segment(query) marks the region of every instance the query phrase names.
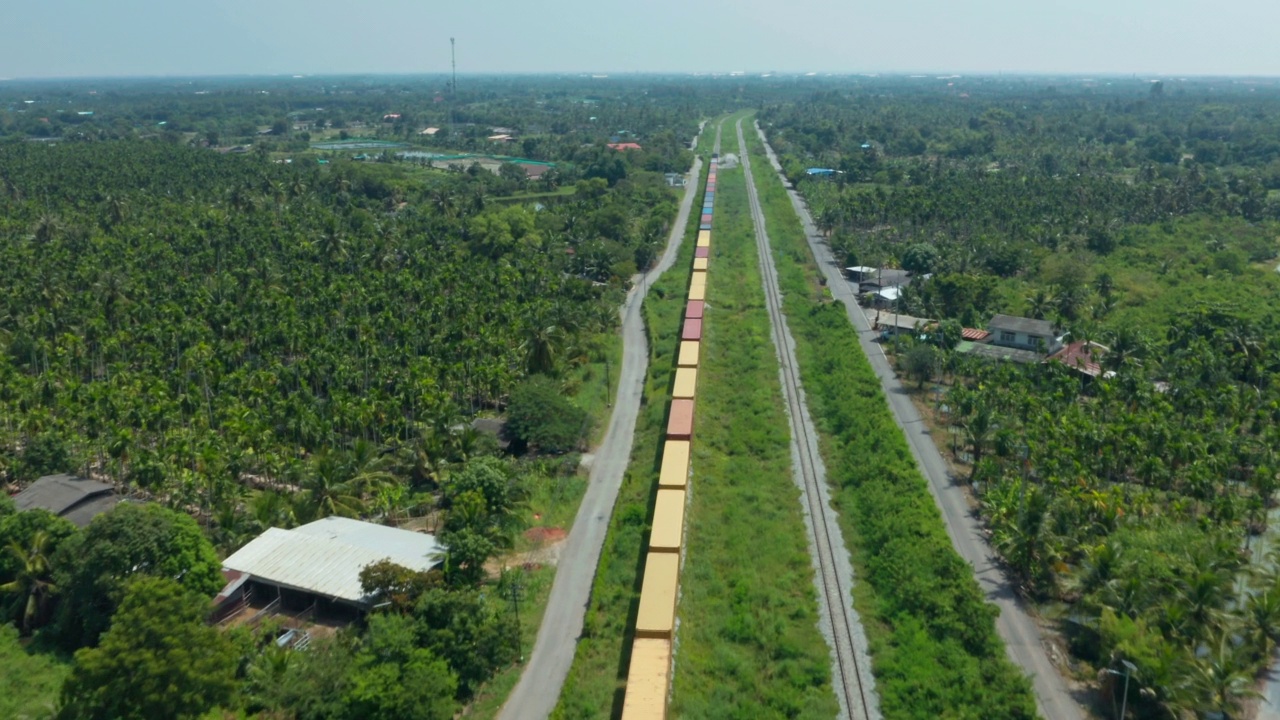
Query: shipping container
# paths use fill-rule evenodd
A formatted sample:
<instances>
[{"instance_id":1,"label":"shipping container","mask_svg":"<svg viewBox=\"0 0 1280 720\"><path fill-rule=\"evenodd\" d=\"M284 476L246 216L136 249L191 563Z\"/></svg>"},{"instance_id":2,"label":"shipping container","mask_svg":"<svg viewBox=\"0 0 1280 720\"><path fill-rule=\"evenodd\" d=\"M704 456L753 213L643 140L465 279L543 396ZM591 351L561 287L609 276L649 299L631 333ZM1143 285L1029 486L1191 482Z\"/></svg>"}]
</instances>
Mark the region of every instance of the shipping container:
<instances>
[{"instance_id":1,"label":"shipping container","mask_svg":"<svg viewBox=\"0 0 1280 720\"><path fill-rule=\"evenodd\" d=\"M704 301L695 301L697 300L687 302L685 317L688 318L699 319L703 318L705 305Z\"/></svg>"},{"instance_id":2,"label":"shipping container","mask_svg":"<svg viewBox=\"0 0 1280 720\"><path fill-rule=\"evenodd\" d=\"M682 489L658 489L650 538L650 551L676 553L680 552L682 542L686 491Z\"/></svg>"},{"instance_id":3,"label":"shipping container","mask_svg":"<svg viewBox=\"0 0 1280 720\"><path fill-rule=\"evenodd\" d=\"M689 299L705 300L706 290L705 282L697 285L691 284L688 294Z\"/></svg>"},{"instance_id":4,"label":"shipping container","mask_svg":"<svg viewBox=\"0 0 1280 720\"><path fill-rule=\"evenodd\" d=\"M703 324L701 319L686 319L682 329L682 340L691 341L700 341L702 338L702 326Z\"/></svg>"},{"instance_id":5,"label":"shipping container","mask_svg":"<svg viewBox=\"0 0 1280 720\"><path fill-rule=\"evenodd\" d=\"M700 343L696 341L683 341L680 345L678 360L678 367L698 367L700 349Z\"/></svg>"},{"instance_id":6,"label":"shipping container","mask_svg":"<svg viewBox=\"0 0 1280 720\"><path fill-rule=\"evenodd\" d=\"M695 248L695 253L694 257L704 259L709 258L709 246L699 246Z\"/></svg>"},{"instance_id":7,"label":"shipping container","mask_svg":"<svg viewBox=\"0 0 1280 720\"><path fill-rule=\"evenodd\" d=\"M702 228L698 234L696 244L697 247L709 247L711 239L711 234L709 226L708 227Z\"/></svg>"},{"instance_id":8,"label":"shipping container","mask_svg":"<svg viewBox=\"0 0 1280 720\"><path fill-rule=\"evenodd\" d=\"M685 489L688 480L690 449L691 443L686 440L667 440L664 445L662 463L659 481L659 489Z\"/></svg>"},{"instance_id":9,"label":"shipping container","mask_svg":"<svg viewBox=\"0 0 1280 720\"><path fill-rule=\"evenodd\" d=\"M708 258L704 257L695 257L693 264L693 269L696 271L706 271L708 268Z\"/></svg>"},{"instance_id":10,"label":"shipping container","mask_svg":"<svg viewBox=\"0 0 1280 720\"><path fill-rule=\"evenodd\" d=\"M700 291L699 297L695 297L691 294L688 297L689 300L705 300L705 293L707 285L707 271L694 271L691 273L690 290L691 293L696 290Z\"/></svg>"},{"instance_id":11,"label":"shipping container","mask_svg":"<svg viewBox=\"0 0 1280 720\"><path fill-rule=\"evenodd\" d=\"M669 417L667 433L667 440L691 440L694 404L692 400L682 399L672 400Z\"/></svg>"},{"instance_id":12,"label":"shipping container","mask_svg":"<svg viewBox=\"0 0 1280 720\"><path fill-rule=\"evenodd\" d=\"M667 716L667 701L671 676L671 642L663 639L637 638L633 643L627 681L622 720L665 720Z\"/></svg>"},{"instance_id":13,"label":"shipping container","mask_svg":"<svg viewBox=\"0 0 1280 720\"><path fill-rule=\"evenodd\" d=\"M701 217L701 224L710 224L712 221L712 214L708 213L704 213Z\"/></svg>"},{"instance_id":14,"label":"shipping container","mask_svg":"<svg viewBox=\"0 0 1280 720\"><path fill-rule=\"evenodd\" d=\"M710 223L704 223L699 225L699 230L705 231L709 231L712 229Z\"/></svg>"},{"instance_id":15,"label":"shipping container","mask_svg":"<svg viewBox=\"0 0 1280 720\"><path fill-rule=\"evenodd\" d=\"M640 638L661 638L671 640L674 629L675 611L679 574L680 557L677 553L649 552L646 557L643 582L636 624L635 637Z\"/></svg>"},{"instance_id":16,"label":"shipping container","mask_svg":"<svg viewBox=\"0 0 1280 720\"><path fill-rule=\"evenodd\" d=\"M696 390L697 368L677 368L673 386L673 390L672 394L673 398L683 398L694 399Z\"/></svg>"}]
</instances>

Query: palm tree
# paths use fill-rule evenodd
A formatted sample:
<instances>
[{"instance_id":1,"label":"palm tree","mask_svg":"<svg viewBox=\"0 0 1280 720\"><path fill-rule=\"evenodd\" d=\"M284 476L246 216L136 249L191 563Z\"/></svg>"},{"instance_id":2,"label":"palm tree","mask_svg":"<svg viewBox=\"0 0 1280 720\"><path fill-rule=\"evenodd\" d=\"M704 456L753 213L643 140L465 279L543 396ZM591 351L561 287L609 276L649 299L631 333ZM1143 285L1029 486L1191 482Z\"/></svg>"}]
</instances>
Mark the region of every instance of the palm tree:
<instances>
[{"instance_id":1,"label":"palm tree","mask_svg":"<svg viewBox=\"0 0 1280 720\"><path fill-rule=\"evenodd\" d=\"M1194 662L1190 679L1190 687L1195 705L1194 709L1202 713L1218 713L1226 720L1240 717L1239 710L1244 701L1259 695L1251 689L1253 678L1253 668L1239 648L1232 643L1231 633L1224 630L1218 634L1207 656Z\"/></svg>"},{"instance_id":2,"label":"palm tree","mask_svg":"<svg viewBox=\"0 0 1280 720\"><path fill-rule=\"evenodd\" d=\"M1051 312L1053 308L1053 298L1043 289L1039 289L1032 295L1027 297L1029 315L1034 319L1043 320L1047 314Z\"/></svg>"},{"instance_id":3,"label":"palm tree","mask_svg":"<svg viewBox=\"0 0 1280 720\"><path fill-rule=\"evenodd\" d=\"M317 517L325 517L333 515L348 517L357 517L364 508L357 491L347 477L341 460L336 454L328 450L322 450L312 458L310 476L304 481L303 486L306 491L306 507Z\"/></svg>"},{"instance_id":4,"label":"palm tree","mask_svg":"<svg viewBox=\"0 0 1280 720\"><path fill-rule=\"evenodd\" d=\"M14 580L0 586L0 592L26 597L22 620L22 632L26 634L45 617L49 602L59 590L54 583L50 556L54 539L46 530L39 530L33 534L29 550L16 543L11 543L8 548L9 553L15 561L18 569Z\"/></svg>"}]
</instances>

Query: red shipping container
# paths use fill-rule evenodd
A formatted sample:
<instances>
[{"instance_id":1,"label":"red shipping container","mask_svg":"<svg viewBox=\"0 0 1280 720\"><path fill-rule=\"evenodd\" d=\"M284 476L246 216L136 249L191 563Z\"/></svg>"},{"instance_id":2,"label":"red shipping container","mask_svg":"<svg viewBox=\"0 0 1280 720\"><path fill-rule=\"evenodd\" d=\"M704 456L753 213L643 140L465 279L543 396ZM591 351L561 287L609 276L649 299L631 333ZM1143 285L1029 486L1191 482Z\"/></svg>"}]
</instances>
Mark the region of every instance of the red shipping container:
<instances>
[{"instance_id":1,"label":"red shipping container","mask_svg":"<svg viewBox=\"0 0 1280 720\"><path fill-rule=\"evenodd\" d=\"M676 399L672 401L669 418L667 435L668 439L687 440L691 438L692 432L694 401L689 399Z\"/></svg>"},{"instance_id":2,"label":"red shipping container","mask_svg":"<svg viewBox=\"0 0 1280 720\"><path fill-rule=\"evenodd\" d=\"M704 301L698 300L692 300L688 302L685 315L686 319L691 319L702 320L704 313Z\"/></svg>"},{"instance_id":3,"label":"red shipping container","mask_svg":"<svg viewBox=\"0 0 1280 720\"><path fill-rule=\"evenodd\" d=\"M686 319L682 332L682 340L695 341L701 340L702 332L702 319Z\"/></svg>"}]
</instances>

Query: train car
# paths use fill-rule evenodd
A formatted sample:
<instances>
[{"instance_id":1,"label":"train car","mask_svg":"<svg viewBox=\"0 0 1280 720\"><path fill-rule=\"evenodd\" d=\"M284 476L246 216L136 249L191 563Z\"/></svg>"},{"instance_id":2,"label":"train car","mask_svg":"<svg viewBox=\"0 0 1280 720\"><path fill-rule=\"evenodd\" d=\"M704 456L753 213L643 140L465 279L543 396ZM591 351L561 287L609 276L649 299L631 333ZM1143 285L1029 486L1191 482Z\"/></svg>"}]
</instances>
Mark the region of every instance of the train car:
<instances>
[{"instance_id":1,"label":"train car","mask_svg":"<svg viewBox=\"0 0 1280 720\"><path fill-rule=\"evenodd\" d=\"M691 442L684 440L667 440L664 445L662 464L659 479L659 489L685 489L688 480Z\"/></svg>"},{"instance_id":2,"label":"train car","mask_svg":"<svg viewBox=\"0 0 1280 720\"><path fill-rule=\"evenodd\" d=\"M693 270L698 271L706 271L708 268L708 259L704 257L696 257L693 262Z\"/></svg>"},{"instance_id":3,"label":"train car","mask_svg":"<svg viewBox=\"0 0 1280 720\"><path fill-rule=\"evenodd\" d=\"M668 422L667 435L667 440L691 440L692 435L694 402L688 399L674 399L671 404Z\"/></svg>"},{"instance_id":4,"label":"train car","mask_svg":"<svg viewBox=\"0 0 1280 720\"><path fill-rule=\"evenodd\" d=\"M701 341L702 337L702 327L703 323L701 319L686 319L683 325L681 339L685 341Z\"/></svg>"},{"instance_id":5,"label":"train car","mask_svg":"<svg viewBox=\"0 0 1280 720\"><path fill-rule=\"evenodd\" d=\"M701 217L701 224L705 225L709 225L712 221L712 213L704 213Z\"/></svg>"},{"instance_id":6,"label":"train car","mask_svg":"<svg viewBox=\"0 0 1280 720\"><path fill-rule=\"evenodd\" d=\"M649 548L651 552L679 553L682 546L686 491L682 489L658 489L651 531Z\"/></svg>"},{"instance_id":7,"label":"train car","mask_svg":"<svg viewBox=\"0 0 1280 720\"><path fill-rule=\"evenodd\" d=\"M672 644L669 640L648 638L635 638L633 644L621 720L667 720L667 701L671 677Z\"/></svg>"},{"instance_id":8,"label":"train car","mask_svg":"<svg viewBox=\"0 0 1280 720\"><path fill-rule=\"evenodd\" d=\"M677 367L697 367L699 362L700 348L700 342L696 341L682 341L680 345L679 350Z\"/></svg>"},{"instance_id":9,"label":"train car","mask_svg":"<svg viewBox=\"0 0 1280 720\"><path fill-rule=\"evenodd\" d=\"M672 394L673 398L682 399L691 399L695 398L697 374L698 372L696 368L677 368L673 385L673 390Z\"/></svg>"},{"instance_id":10,"label":"train car","mask_svg":"<svg viewBox=\"0 0 1280 720\"><path fill-rule=\"evenodd\" d=\"M712 229L710 223L704 223L699 225L699 230L704 231L709 231Z\"/></svg>"},{"instance_id":11,"label":"train car","mask_svg":"<svg viewBox=\"0 0 1280 720\"><path fill-rule=\"evenodd\" d=\"M708 227L701 229L698 234L696 243L696 247L709 247L711 239L711 234L709 226Z\"/></svg>"},{"instance_id":12,"label":"train car","mask_svg":"<svg viewBox=\"0 0 1280 720\"><path fill-rule=\"evenodd\" d=\"M687 303L686 308L685 317L693 319L702 319L704 315L705 305L705 301L692 300Z\"/></svg>"},{"instance_id":13,"label":"train car","mask_svg":"<svg viewBox=\"0 0 1280 720\"><path fill-rule=\"evenodd\" d=\"M695 250L694 259L705 259L709 258L709 241L707 245L699 245Z\"/></svg>"},{"instance_id":14,"label":"train car","mask_svg":"<svg viewBox=\"0 0 1280 720\"><path fill-rule=\"evenodd\" d=\"M643 581L635 631L636 638L656 638L672 640L674 628L680 557L678 553L649 552L646 557Z\"/></svg>"},{"instance_id":15,"label":"train car","mask_svg":"<svg viewBox=\"0 0 1280 720\"><path fill-rule=\"evenodd\" d=\"M689 300L706 300L706 277L707 273L704 271L693 271L691 280L687 296Z\"/></svg>"}]
</instances>

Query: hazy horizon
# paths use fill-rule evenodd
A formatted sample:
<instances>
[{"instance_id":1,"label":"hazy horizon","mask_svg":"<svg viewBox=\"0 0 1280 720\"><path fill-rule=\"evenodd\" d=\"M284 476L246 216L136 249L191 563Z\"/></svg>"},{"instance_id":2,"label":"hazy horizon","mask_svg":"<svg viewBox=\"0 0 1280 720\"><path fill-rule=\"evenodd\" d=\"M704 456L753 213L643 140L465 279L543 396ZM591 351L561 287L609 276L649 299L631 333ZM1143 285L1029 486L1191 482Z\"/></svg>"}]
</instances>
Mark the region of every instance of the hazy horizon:
<instances>
[{"instance_id":1,"label":"hazy horizon","mask_svg":"<svg viewBox=\"0 0 1280 720\"><path fill-rule=\"evenodd\" d=\"M555 0L536 6L506 2L432 7L407 0L380 0L360 6L326 0L255 3L248 0L214 0L195 10L153 0L125 0L107 5L84 0L49 0L9 8L0 13L0 79L39 79L315 75L413 75L446 73L450 68L449 37L456 37L459 74L665 74L749 72L860 74L1079 75L1190 77L1280 77L1280 54L1272 45L1273 28L1280 26L1280 3L1247 0L1209 5L1193 0L1133 1L1081 0L1070 7L1033 7L1021 0L978 0L963 8L942 0L908 0L896 3L838 3L831 0L796 0L783 9L762 0L703 0L694 4L662 0L614 14L587 0Z\"/></svg>"}]
</instances>

